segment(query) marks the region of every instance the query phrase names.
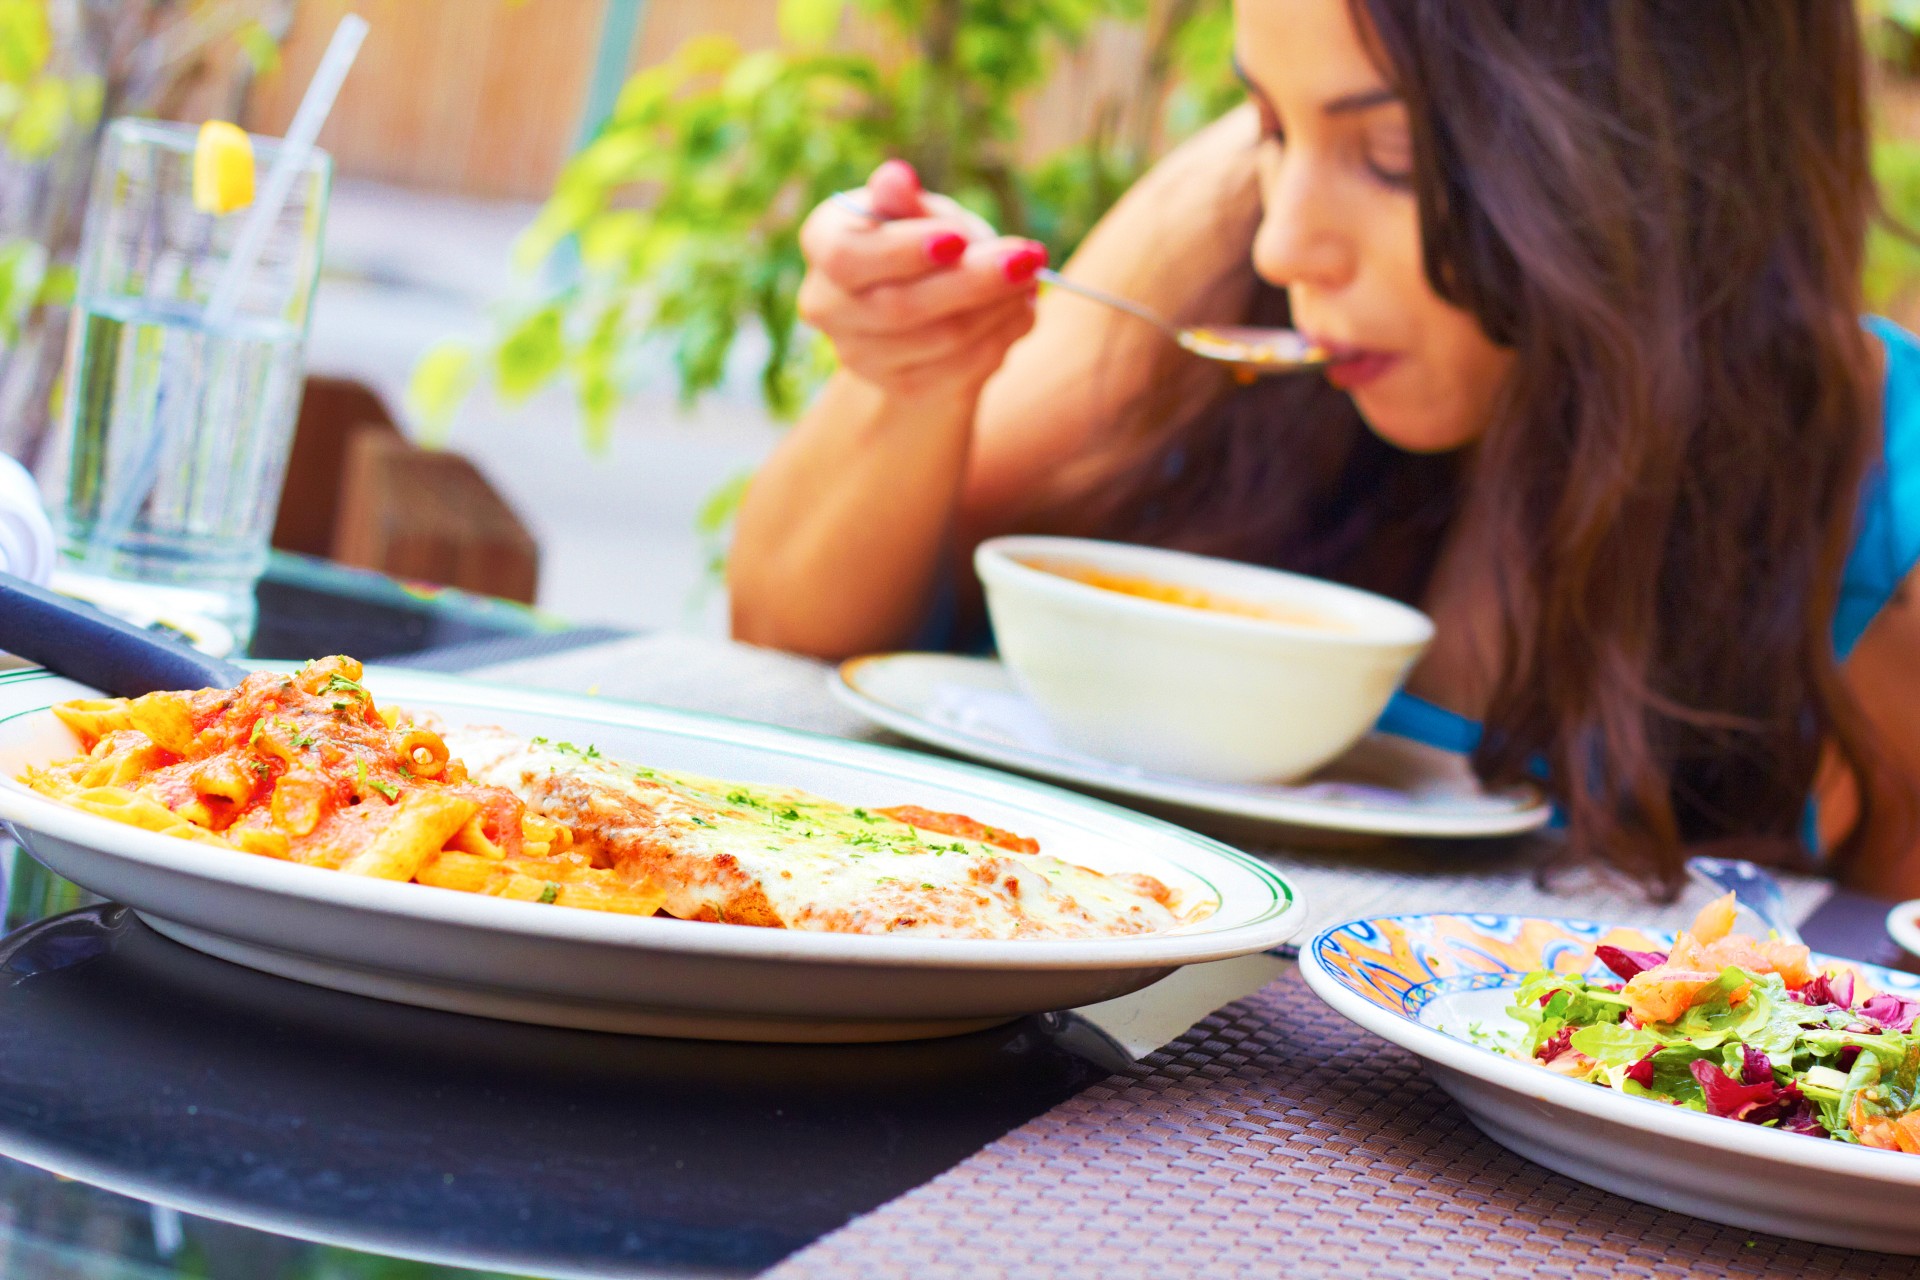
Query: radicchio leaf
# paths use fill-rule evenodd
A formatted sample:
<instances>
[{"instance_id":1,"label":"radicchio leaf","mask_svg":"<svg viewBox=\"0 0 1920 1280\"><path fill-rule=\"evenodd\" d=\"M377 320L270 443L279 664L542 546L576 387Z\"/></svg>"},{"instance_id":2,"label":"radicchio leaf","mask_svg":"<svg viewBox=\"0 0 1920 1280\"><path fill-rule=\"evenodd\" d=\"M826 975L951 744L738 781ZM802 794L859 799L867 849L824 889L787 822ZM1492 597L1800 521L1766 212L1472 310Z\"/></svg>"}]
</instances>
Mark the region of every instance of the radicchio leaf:
<instances>
[{"instance_id":1,"label":"radicchio leaf","mask_svg":"<svg viewBox=\"0 0 1920 1280\"><path fill-rule=\"evenodd\" d=\"M1780 1127L1795 1132L1825 1135L1808 1101L1795 1084L1776 1085L1767 1056L1749 1046L1743 1046L1742 1076L1754 1083L1738 1083L1717 1065L1703 1058L1690 1063L1690 1071L1702 1087L1710 1114L1756 1124L1778 1123Z\"/></svg>"},{"instance_id":2,"label":"radicchio leaf","mask_svg":"<svg viewBox=\"0 0 1920 1280\"><path fill-rule=\"evenodd\" d=\"M1791 1085L1787 1087L1796 1095L1793 1105L1778 1119L1778 1128L1785 1131L1823 1138L1831 1136L1812 1105L1803 1095L1799 1095L1797 1088Z\"/></svg>"},{"instance_id":3,"label":"radicchio leaf","mask_svg":"<svg viewBox=\"0 0 1920 1280\"><path fill-rule=\"evenodd\" d=\"M1657 1048L1650 1050L1640 1059L1628 1067L1624 1073L1626 1079L1631 1080L1644 1088L1652 1089L1654 1080L1654 1059L1659 1051Z\"/></svg>"},{"instance_id":4,"label":"radicchio leaf","mask_svg":"<svg viewBox=\"0 0 1920 1280\"><path fill-rule=\"evenodd\" d=\"M1705 1059L1697 1059L1690 1064L1690 1071L1702 1087L1710 1114L1735 1119L1743 1119L1753 1110L1774 1100L1778 1090L1770 1079L1763 1084L1746 1085L1735 1081L1717 1065Z\"/></svg>"},{"instance_id":5,"label":"radicchio leaf","mask_svg":"<svg viewBox=\"0 0 1920 1280\"><path fill-rule=\"evenodd\" d=\"M1566 1025L1536 1050L1536 1057L1543 1062L1551 1062L1570 1049L1574 1028Z\"/></svg>"},{"instance_id":6,"label":"radicchio leaf","mask_svg":"<svg viewBox=\"0 0 1920 1280\"><path fill-rule=\"evenodd\" d=\"M1797 991L1790 993L1792 998L1801 1003L1815 1006L1829 1004L1844 1010L1851 1009L1855 993L1855 981L1851 971L1837 974L1820 973Z\"/></svg>"},{"instance_id":7,"label":"radicchio leaf","mask_svg":"<svg viewBox=\"0 0 1920 1280\"><path fill-rule=\"evenodd\" d=\"M1888 992L1874 995L1862 1004L1859 1011L1888 1030L1896 1032L1907 1032L1914 1029L1916 1019L1920 1017L1920 1000Z\"/></svg>"},{"instance_id":8,"label":"radicchio leaf","mask_svg":"<svg viewBox=\"0 0 1920 1280\"><path fill-rule=\"evenodd\" d=\"M1631 951L1604 944L1595 947L1596 958L1624 981L1629 981L1639 973L1666 963L1668 959L1668 954L1649 951Z\"/></svg>"}]
</instances>

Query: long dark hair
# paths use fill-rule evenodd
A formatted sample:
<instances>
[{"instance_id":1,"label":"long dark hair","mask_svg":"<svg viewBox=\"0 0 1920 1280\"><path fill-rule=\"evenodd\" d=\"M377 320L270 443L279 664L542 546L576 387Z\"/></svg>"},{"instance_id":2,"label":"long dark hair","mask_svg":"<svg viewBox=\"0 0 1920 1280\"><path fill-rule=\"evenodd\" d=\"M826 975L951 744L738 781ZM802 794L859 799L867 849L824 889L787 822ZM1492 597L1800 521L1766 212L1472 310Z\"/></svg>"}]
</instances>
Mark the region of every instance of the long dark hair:
<instances>
[{"instance_id":1,"label":"long dark hair","mask_svg":"<svg viewBox=\"0 0 1920 1280\"><path fill-rule=\"evenodd\" d=\"M1724 843L1775 863L1805 862L1801 816L1827 748L1857 781L1860 811L1839 858L1879 857L1906 837L1909 805L1839 674L1830 631L1863 478L1878 446L1879 363L1861 321L1861 255L1874 196L1868 165L1862 57L1853 6L1831 0L1348 0L1378 62L1410 110L1426 271L1435 289L1516 354L1514 377L1472 464L1399 452L1366 431L1349 403L1313 382L1222 390L1198 416L1157 407L1073 478L1082 528L1301 569L1417 600L1462 502L1473 502L1480 557L1496 573L1502 660L1474 767L1490 783L1516 782L1545 760L1576 852L1605 859L1671 893L1689 846ZM1275 292L1250 285L1249 309L1282 306Z\"/></svg>"}]
</instances>

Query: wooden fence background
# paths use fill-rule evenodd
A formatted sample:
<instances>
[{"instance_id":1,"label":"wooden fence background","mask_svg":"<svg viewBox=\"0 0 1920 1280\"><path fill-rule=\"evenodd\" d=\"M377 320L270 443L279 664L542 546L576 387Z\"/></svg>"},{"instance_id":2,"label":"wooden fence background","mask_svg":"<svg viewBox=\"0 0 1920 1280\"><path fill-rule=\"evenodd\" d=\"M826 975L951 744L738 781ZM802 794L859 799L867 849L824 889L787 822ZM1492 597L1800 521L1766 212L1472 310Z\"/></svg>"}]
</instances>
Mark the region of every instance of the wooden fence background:
<instances>
[{"instance_id":1,"label":"wooden fence background","mask_svg":"<svg viewBox=\"0 0 1920 1280\"><path fill-rule=\"evenodd\" d=\"M609 0L300 0L279 71L256 82L246 112L248 127L269 134L282 132L336 23L349 10L360 12L372 25L368 39L322 137L343 174L474 195L543 198L577 139ZM1068 57L1053 82L1027 103L1024 146L1041 155L1078 137L1105 97L1125 94L1139 68L1141 41L1132 30L1106 27ZM686 38L704 31L724 31L749 47L765 47L777 40L776 0L649 0L628 69L661 61Z\"/></svg>"}]
</instances>

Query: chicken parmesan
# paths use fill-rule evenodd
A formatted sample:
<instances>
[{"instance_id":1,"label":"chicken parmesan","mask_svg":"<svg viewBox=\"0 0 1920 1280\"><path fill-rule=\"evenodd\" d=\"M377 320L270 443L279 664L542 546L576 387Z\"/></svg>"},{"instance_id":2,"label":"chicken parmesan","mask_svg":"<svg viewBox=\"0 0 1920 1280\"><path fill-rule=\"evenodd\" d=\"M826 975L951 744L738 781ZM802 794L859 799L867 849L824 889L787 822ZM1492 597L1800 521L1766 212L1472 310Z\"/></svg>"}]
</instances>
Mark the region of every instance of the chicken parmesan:
<instances>
[{"instance_id":1,"label":"chicken parmesan","mask_svg":"<svg viewBox=\"0 0 1920 1280\"><path fill-rule=\"evenodd\" d=\"M613 760L591 747L516 737L501 730L467 729L445 735L476 781L509 790L533 812L571 830L574 850L628 879L649 881L666 892L662 910L682 918L820 931L956 938L1055 939L1136 935L1174 928L1200 912L1152 876L1104 874L1046 854L1035 841L967 817L910 806L870 809L850 806L794 789L725 782Z\"/></svg>"}]
</instances>

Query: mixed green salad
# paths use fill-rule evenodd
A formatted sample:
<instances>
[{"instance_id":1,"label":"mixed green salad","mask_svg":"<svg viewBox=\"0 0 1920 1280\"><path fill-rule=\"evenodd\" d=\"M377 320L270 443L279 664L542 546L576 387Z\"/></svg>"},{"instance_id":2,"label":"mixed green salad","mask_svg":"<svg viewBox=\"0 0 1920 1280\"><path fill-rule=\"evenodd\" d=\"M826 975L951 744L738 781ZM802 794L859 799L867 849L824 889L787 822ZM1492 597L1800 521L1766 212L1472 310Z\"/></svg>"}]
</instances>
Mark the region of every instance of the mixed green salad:
<instances>
[{"instance_id":1,"label":"mixed green salad","mask_svg":"<svg viewBox=\"0 0 1920 1280\"><path fill-rule=\"evenodd\" d=\"M1544 969L1528 974L1509 1011L1528 1033L1512 1053L1573 1078L1709 1114L1808 1135L1920 1155L1920 1000L1889 992L1871 993L1851 970L1836 966L1818 972L1805 946L1732 934L1733 902L1730 896L1707 907L1667 954L1600 945L1595 956L1619 981L1595 981Z\"/></svg>"}]
</instances>

